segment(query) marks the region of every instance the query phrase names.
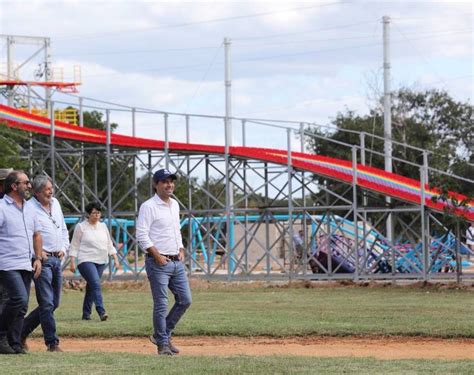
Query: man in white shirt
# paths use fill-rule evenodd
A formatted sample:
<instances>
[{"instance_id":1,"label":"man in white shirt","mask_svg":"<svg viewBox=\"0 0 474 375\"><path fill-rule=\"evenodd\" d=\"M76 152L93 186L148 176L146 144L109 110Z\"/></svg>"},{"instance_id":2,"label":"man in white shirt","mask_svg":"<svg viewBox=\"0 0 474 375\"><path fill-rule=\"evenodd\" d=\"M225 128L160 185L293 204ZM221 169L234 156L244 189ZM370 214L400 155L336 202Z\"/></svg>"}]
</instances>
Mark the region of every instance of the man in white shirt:
<instances>
[{"instance_id":1,"label":"man in white shirt","mask_svg":"<svg viewBox=\"0 0 474 375\"><path fill-rule=\"evenodd\" d=\"M39 278L35 280L35 287L38 306L25 319L22 332L22 344L26 349L26 338L41 324L45 343L49 352L63 352L59 347L59 339L56 333L56 325L54 312L59 305L62 286L62 277L61 262L69 246L69 235L59 201L53 197L54 189L51 179L43 174L35 178L32 185L34 197L27 202L26 206L30 207L37 215L41 225L42 247L42 270Z\"/></svg>"},{"instance_id":2,"label":"man in white shirt","mask_svg":"<svg viewBox=\"0 0 474 375\"><path fill-rule=\"evenodd\" d=\"M41 227L35 212L26 205L26 200L29 196L31 185L27 175L22 171L13 171L5 178L5 196L0 201L0 279L8 295L8 299L0 316L0 354L26 354L26 350L21 346L21 333L24 319L28 306L30 286L32 276L36 279L40 275L42 266L41 261L41 248L42 248L40 231Z\"/></svg>"},{"instance_id":3,"label":"man in white shirt","mask_svg":"<svg viewBox=\"0 0 474 375\"><path fill-rule=\"evenodd\" d=\"M12 172L14 170L10 168L1 168L0 171L0 199L2 199L4 195L4 181L8 174ZM3 310L3 308L8 298L8 296L6 292L3 287L3 285L0 279L0 315Z\"/></svg>"},{"instance_id":4,"label":"man in white shirt","mask_svg":"<svg viewBox=\"0 0 474 375\"><path fill-rule=\"evenodd\" d=\"M153 197L142 204L139 211L136 227L136 234L139 245L147 252L146 259L146 271L151 287L154 305L153 310L153 317L154 333L149 339L158 346L158 355L176 355L180 352L171 342L172 331L180 319L191 304L192 300L188 279L183 262L185 253L180 229L179 210L179 204L172 196L175 185L176 176L165 169L159 169L153 176L153 187L156 193ZM167 315L168 303L168 287L175 297L175 303Z\"/></svg>"}]
</instances>

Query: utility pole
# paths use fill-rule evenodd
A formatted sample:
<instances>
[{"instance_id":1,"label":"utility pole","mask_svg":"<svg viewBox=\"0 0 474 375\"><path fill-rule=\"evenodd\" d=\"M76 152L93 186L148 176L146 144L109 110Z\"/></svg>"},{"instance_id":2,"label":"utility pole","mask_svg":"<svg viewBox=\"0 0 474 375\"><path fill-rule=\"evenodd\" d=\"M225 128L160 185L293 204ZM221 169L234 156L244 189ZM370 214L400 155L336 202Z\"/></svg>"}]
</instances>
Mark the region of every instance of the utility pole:
<instances>
[{"instance_id":1,"label":"utility pole","mask_svg":"<svg viewBox=\"0 0 474 375\"><path fill-rule=\"evenodd\" d=\"M232 146L232 121L231 119L232 115L231 88L232 90L231 71L231 51L230 53L231 46L231 42L229 38L224 38L225 58L225 104L226 138L226 142L229 147Z\"/></svg>"},{"instance_id":2,"label":"utility pole","mask_svg":"<svg viewBox=\"0 0 474 375\"><path fill-rule=\"evenodd\" d=\"M230 51L231 47L231 42L229 38L224 38L225 58L225 156L226 178L226 226L227 230L226 237L228 261L229 276L233 272L235 267L233 254L234 240L234 220L233 216L234 202L234 190L231 183L232 175L230 157L230 149L233 140L232 133L232 113L231 90L232 86L231 69L231 55Z\"/></svg>"},{"instance_id":3,"label":"utility pole","mask_svg":"<svg viewBox=\"0 0 474 375\"><path fill-rule=\"evenodd\" d=\"M7 49L7 79L13 81L15 78L13 61L14 63L14 55L13 51L14 47L14 42L13 37L9 36L6 37ZM7 86L7 94L8 104L9 106L13 106L13 87L15 86Z\"/></svg>"},{"instance_id":4,"label":"utility pole","mask_svg":"<svg viewBox=\"0 0 474 375\"><path fill-rule=\"evenodd\" d=\"M390 18L387 16L383 16L383 62L384 84L384 101L383 99L384 107L384 151L385 171L392 172L392 135L391 112L391 99L390 76L390 66L389 31ZM393 233L392 214L389 212L386 222L387 238L391 243L393 240ZM391 201L391 197L387 197L386 202L390 205Z\"/></svg>"}]
</instances>

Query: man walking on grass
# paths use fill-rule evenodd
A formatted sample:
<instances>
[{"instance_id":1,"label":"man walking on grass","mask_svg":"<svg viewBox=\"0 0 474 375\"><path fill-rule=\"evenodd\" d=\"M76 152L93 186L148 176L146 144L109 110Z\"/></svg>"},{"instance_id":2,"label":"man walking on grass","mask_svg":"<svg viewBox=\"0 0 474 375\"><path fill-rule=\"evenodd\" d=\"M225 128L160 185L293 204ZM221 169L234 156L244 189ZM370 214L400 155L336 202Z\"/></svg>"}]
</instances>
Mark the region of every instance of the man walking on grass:
<instances>
[{"instance_id":1,"label":"man walking on grass","mask_svg":"<svg viewBox=\"0 0 474 375\"><path fill-rule=\"evenodd\" d=\"M9 173L13 171L13 169L9 168L4 168L0 169L0 199L1 199L5 196L4 189L4 181L6 177ZM6 292L0 279L0 315L3 310L5 304L8 299L8 296Z\"/></svg>"},{"instance_id":2,"label":"man walking on grass","mask_svg":"<svg viewBox=\"0 0 474 375\"><path fill-rule=\"evenodd\" d=\"M53 197L54 190L51 178L41 175L35 178L32 185L34 197L29 200L26 205L30 207L37 215L41 224L42 248L42 270L39 278L35 280L35 288L38 307L25 318L22 334L22 345L26 348L26 338L41 324L45 343L49 352L63 352L59 347L59 339L56 333L56 325L54 312L59 305L62 286L62 276L61 263L69 246L69 235L59 201Z\"/></svg>"},{"instance_id":3,"label":"man walking on grass","mask_svg":"<svg viewBox=\"0 0 474 375\"><path fill-rule=\"evenodd\" d=\"M153 318L154 334L149 338L158 348L158 355L177 355L179 351L171 342L172 331L180 319L191 304L192 298L186 271L183 262L185 253L180 230L179 209L179 203L171 197L174 191L176 176L165 169L159 169L153 176L153 187L155 191L155 195L141 205L137 219L136 232L137 240L141 247L147 251L145 267L150 284L153 298ZM168 287L175 297L175 303L168 314Z\"/></svg>"},{"instance_id":4,"label":"man walking on grass","mask_svg":"<svg viewBox=\"0 0 474 375\"><path fill-rule=\"evenodd\" d=\"M0 201L0 280L7 293L8 298L0 317L0 354L26 354L26 350L21 345L21 333L24 319L28 306L30 287L32 276L36 279L40 275L42 266L41 259L41 251L42 245L40 231L41 227L35 212L26 205L26 200L29 196L31 185L27 175L22 171L13 171L5 178L5 196Z\"/></svg>"}]
</instances>

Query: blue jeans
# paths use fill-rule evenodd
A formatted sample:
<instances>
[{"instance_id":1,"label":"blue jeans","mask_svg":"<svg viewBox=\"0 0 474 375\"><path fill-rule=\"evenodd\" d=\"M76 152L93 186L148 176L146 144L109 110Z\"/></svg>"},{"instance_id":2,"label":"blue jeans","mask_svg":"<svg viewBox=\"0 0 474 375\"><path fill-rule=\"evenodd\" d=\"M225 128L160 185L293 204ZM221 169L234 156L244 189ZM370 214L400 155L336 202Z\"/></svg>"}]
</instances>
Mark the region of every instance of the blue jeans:
<instances>
[{"instance_id":1,"label":"blue jeans","mask_svg":"<svg viewBox=\"0 0 474 375\"><path fill-rule=\"evenodd\" d=\"M0 277L0 314L2 313L3 309L6 304L8 300L8 295L5 289L4 290L3 284Z\"/></svg>"},{"instance_id":2,"label":"blue jeans","mask_svg":"<svg viewBox=\"0 0 474 375\"><path fill-rule=\"evenodd\" d=\"M56 334L56 324L54 316L54 312L60 303L62 284L61 259L50 256L42 265L42 270L38 279L34 280L38 307L35 309L25 318L22 333L22 337L26 337L36 329L41 324L46 345L53 345L59 343L59 339Z\"/></svg>"},{"instance_id":3,"label":"blue jeans","mask_svg":"<svg viewBox=\"0 0 474 375\"><path fill-rule=\"evenodd\" d=\"M192 300L189 284L184 265L179 261L170 261L164 265L158 265L151 256L146 256L146 272L150 283L153 299L153 312L154 338L158 344L168 343L173 330L180 319L191 304ZM168 314L168 287L175 297L175 303Z\"/></svg>"},{"instance_id":4,"label":"blue jeans","mask_svg":"<svg viewBox=\"0 0 474 375\"><path fill-rule=\"evenodd\" d=\"M4 288L8 295L8 299L0 316L0 338L7 337L9 343L12 348L16 348L21 347L21 334L23 325L24 317L27 312L32 275L32 271L20 270L12 270L8 271L0 271L0 278Z\"/></svg>"},{"instance_id":5,"label":"blue jeans","mask_svg":"<svg viewBox=\"0 0 474 375\"><path fill-rule=\"evenodd\" d=\"M81 275L86 281L86 292L84 297L83 306L83 317L90 317L92 311L92 307L93 303L95 304L97 313L102 316L106 312L103 304L103 300L101 290L101 278L105 268L107 264L98 264L91 262L83 262L78 265L79 271Z\"/></svg>"}]
</instances>

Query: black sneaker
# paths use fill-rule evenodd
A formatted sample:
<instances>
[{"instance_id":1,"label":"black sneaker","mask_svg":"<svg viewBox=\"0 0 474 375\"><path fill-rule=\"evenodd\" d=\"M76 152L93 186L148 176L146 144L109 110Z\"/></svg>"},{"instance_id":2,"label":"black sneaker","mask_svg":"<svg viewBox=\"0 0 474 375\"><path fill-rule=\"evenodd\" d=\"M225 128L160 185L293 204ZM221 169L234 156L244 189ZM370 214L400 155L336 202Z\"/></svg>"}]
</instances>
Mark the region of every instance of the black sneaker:
<instances>
[{"instance_id":1,"label":"black sneaker","mask_svg":"<svg viewBox=\"0 0 474 375\"><path fill-rule=\"evenodd\" d=\"M27 352L29 352L29 347L27 343L27 337L22 337L21 340L21 345L23 349Z\"/></svg>"},{"instance_id":2,"label":"black sneaker","mask_svg":"<svg viewBox=\"0 0 474 375\"><path fill-rule=\"evenodd\" d=\"M14 352L14 354L28 354L28 353L22 346L18 345L19 346L15 346L11 347Z\"/></svg>"},{"instance_id":3,"label":"black sneaker","mask_svg":"<svg viewBox=\"0 0 474 375\"><path fill-rule=\"evenodd\" d=\"M0 337L0 354L15 354L15 353L14 349L11 348L6 337L2 337L1 339Z\"/></svg>"},{"instance_id":4,"label":"black sneaker","mask_svg":"<svg viewBox=\"0 0 474 375\"><path fill-rule=\"evenodd\" d=\"M85 321L91 320L91 317L89 316L84 316L83 314L82 319L83 320L87 320Z\"/></svg>"},{"instance_id":5,"label":"black sneaker","mask_svg":"<svg viewBox=\"0 0 474 375\"><path fill-rule=\"evenodd\" d=\"M161 355L165 355L172 356L173 354L173 353L170 348L169 345L165 344L158 344L158 354Z\"/></svg>"}]
</instances>

